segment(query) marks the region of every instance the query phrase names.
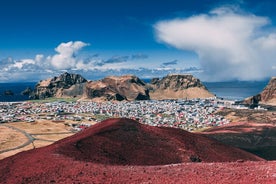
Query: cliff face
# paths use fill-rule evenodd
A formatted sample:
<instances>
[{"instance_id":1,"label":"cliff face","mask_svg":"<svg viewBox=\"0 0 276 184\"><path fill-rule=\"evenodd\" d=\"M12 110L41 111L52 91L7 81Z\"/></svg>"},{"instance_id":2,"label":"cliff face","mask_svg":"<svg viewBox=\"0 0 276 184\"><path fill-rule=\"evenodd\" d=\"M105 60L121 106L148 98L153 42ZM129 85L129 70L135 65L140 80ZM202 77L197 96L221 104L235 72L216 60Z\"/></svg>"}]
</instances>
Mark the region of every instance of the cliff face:
<instances>
[{"instance_id":1,"label":"cliff face","mask_svg":"<svg viewBox=\"0 0 276 184\"><path fill-rule=\"evenodd\" d=\"M258 104L259 103L269 105L276 105L276 77L272 77L269 82L268 84L261 93L254 96L248 98L244 100L244 103L249 104L253 106L257 106Z\"/></svg>"},{"instance_id":2,"label":"cliff face","mask_svg":"<svg viewBox=\"0 0 276 184\"><path fill-rule=\"evenodd\" d=\"M200 81L200 80L190 75L171 74L161 79L155 78L151 81L151 89L150 93L151 99L169 99L186 98L190 99L191 98L203 98L214 97Z\"/></svg>"},{"instance_id":3,"label":"cliff face","mask_svg":"<svg viewBox=\"0 0 276 184\"><path fill-rule=\"evenodd\" d=\"M272 103L276 104L276 77L272 77L269 83L268 84L265 88L260 95L261 97L261 102L268 103Z\"/></svg>"},{"instance_id":4,"label":"cliff face","mask_svg":"<svg viewBox=\"0 0 276 184\"><path fill-rule=\"evenodd\" d=\"M149 100L150 98L149 99L148 89L146 88L146 84L137 77L132 75L125 75L127 76L114 77L116 76L107 77L101 80L97 81L91 81L86 84L85 92L84 93L84 97L90 99L111 100L119 100L117 101L126 100Z\"/></svg>"},{"instance_id":5,"label":"cliff face","mask_svg":"<svg viewBox=\"0 0 276 184\"><path fill-rule=\"evenodd\" d=\"M32 99L43 99L51 97L62 97L67 96L71 97L80 95L84 94L83 93L84 84L88 81L80 75L78 74L70 74L66 72L61 75L60 76L49 79L43 80L41 81L36 85L34 90L30 97Z\"/></svg>"}]
</instances>

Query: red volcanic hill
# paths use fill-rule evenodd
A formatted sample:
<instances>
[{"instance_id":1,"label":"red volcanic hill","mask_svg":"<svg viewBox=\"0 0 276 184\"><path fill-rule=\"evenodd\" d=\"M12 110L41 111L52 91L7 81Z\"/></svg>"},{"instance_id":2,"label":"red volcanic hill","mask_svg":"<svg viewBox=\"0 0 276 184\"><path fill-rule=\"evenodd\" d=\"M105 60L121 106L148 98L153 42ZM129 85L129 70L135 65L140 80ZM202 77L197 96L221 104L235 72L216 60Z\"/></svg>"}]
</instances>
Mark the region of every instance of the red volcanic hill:
<instances>
[{"instance_id":1,"label":"red volcanic hill","mask_svg":"<svg viewBox=\"0 0 276 184\"><path fill-rule=\"evenodd\" d=\"M97 163L117 165L160 165L195 161L214 162L218 162L235 161L239 159L250 160L261 160L255 156L235 148L223 145L223 144L202 136L178 129L159 127L154 127L141 124L133 120L127 119L109 119L94 126L86 131L68 138L57 143L58 147L55 151L60 154L79 160Z\"/></svg>"},{"instance_id":2,"label":"red volcanic hill","mask_svg":"<svg viewBox=\"0 0 276 184\"><path fill-rule=\"evenodd\" d=\"M218 173L227 175L232 172L236 172L235 169L230 169L220 163L216 167L213 162L226 162L240 160L263 161L263 159L239 149L227 146L206 137L184 131L179 129L155 127L141 124L133 120L127 119L108 119L72 136L57 142L49 146L24 152L18 154L0 161L0 183L72 183L72 181L79 183L104 183L108 182L119 183L124 183L128 181L133 181L130 183L140 183L145 180L144 175L150 178L154 179L155 183L166 181L176 181L177 177L172 177L176 173L181 173L178 178L192 177L198 174L195 170L200 169L204 172L211 174ZM259 175L266 172L266 167L261 167L257 172L260 174L252 177L260 176ZM173 174L168 174L174 169L172 164L181 163ZM159 180L158 176L162 177L169 177L170 179ZM193 164L190 162L200 162L200 161L209 163ZM146 174L147 170L156 174L150 175ZM269 168L275 167L274 162ZM232 167L242 167L232 164ZM133 175L133 177L127 178L124 177ZM246 168L254 168L256 164L254 166ZM241 172L246 172L249 170L244 170ZM210 171L210 168L215 170Z\"/></svg>"}]
</instances>

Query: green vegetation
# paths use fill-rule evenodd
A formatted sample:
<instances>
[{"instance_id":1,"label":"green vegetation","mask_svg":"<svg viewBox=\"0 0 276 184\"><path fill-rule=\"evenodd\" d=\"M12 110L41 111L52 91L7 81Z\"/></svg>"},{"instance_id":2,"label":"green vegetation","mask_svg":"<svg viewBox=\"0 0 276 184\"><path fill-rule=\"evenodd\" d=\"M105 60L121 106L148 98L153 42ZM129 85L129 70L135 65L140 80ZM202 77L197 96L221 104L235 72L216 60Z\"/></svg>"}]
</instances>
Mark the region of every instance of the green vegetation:
<instances>
[{"instance_id":1,"label":"green vegetation","mask_svg":"<svg viewBox=\"0 0 276 184\"><path fill-rule=\"evenodd\" d=\"M36 100L29 100L30 102L43 103L57 102L61 101L66 102L75 102L80 98L60 98L53 97L49 98Z\"/></svg>"},{"instance_id":2,"label":"green vegetation","mask_svg":"<svg viewBox=\"0 0 276 184\"><path fill-rule=\"evenodd\" d=\"M96 119L96 120L101 121L105 120L109 118L113 118L111 116L103 114L97 114L92 117Z\"/></svg>"}]
</instances>

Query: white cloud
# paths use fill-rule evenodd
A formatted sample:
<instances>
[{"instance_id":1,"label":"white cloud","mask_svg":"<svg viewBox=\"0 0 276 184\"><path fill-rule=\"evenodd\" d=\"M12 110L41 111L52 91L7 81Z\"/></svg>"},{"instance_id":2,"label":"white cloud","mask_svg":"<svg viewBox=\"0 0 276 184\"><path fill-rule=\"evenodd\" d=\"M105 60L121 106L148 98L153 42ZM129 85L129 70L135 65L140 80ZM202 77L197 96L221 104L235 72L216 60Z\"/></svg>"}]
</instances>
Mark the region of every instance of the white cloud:
<instances>
[{"instance_id":1,"label":"white cloud","mask_svg":"<svg viewBox=\"0 0 276 184\"><path fill-rule=\"evenodd\" d=\"M57 69L67 69L74 68L78 62L76 55L77 52L84 47L90 45L81 41L74 41L76 42L71 41L66 43L62 43L54 50L59 53L51 57L48 57L52 65L53 66Z\"/></svg>"},{"instance_id":2,"label":"white cloud","mask_svg":"<svg viewBox=\"0 0 276 184\"><path fill-rule=\"evenodd\" d=\"M23 66L29 64L35 64L34 60L30 59L23 59L23 60L15 62L15 64L13 66L19 69L22 69Z\"/></svg>"},{"instance_id":3,"label":"white cloud","mask_svg":"<svg viewBox=\"0 0 276 184\"><path fill-rule=\"evenodd\" d=\"M42 62L44 58L44 55L40 54L37 54L35 57L35 61L38 62Z\"/></svg>"},{"instance_id":4,"label":"white cloud","mask_svg":"<svg viewBox=\"0 0 276 184\"><path fill-rule=\"evenodd\" d=\"M187 50L194 51L199 57L199 61L204 72L203 73L206 80L229 80L233 79L248 80L256 80L275 75L275 71L272 68L274 62L276 47L276 33L268 33L264 31L264 26L269 25L269 19L265 17L261 17L242 12L237 9L226 7L222 7L211 11L209 14L203 14L181 19L166 20L158 22L154 26L156 32L156 36L159 41L165 43L182 50Z\"/></svg>"}]
</instances>

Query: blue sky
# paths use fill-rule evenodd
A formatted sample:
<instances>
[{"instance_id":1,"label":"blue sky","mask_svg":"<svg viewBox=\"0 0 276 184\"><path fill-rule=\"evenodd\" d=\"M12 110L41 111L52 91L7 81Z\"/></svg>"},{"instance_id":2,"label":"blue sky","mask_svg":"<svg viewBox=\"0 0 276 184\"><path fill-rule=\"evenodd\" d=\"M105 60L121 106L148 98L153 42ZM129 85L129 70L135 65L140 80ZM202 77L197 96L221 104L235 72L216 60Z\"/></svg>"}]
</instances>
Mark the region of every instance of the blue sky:
<instances>
[{"instance_id":1,"label":"blue sky","mask_svg":"<svg viewBox=\"0 0 276 184\"><path fill-rule=\"evenodd\" d=\"M58 75L65 71L81 74L88 79L97 79L109 75L135 74L142 78L161 77L169 73L191 73L205 81L248 80L261 80L276 75L276 64L275 60L276 52L276 6L273 1L241 0L224 1L212 0L197 0L193 1L173 0L142 0L138 1L116 0L69 0L65 1L49 0L19 0L0 1L0 82L23 81L35 81Z\"/></svg>"}]
</instances>

